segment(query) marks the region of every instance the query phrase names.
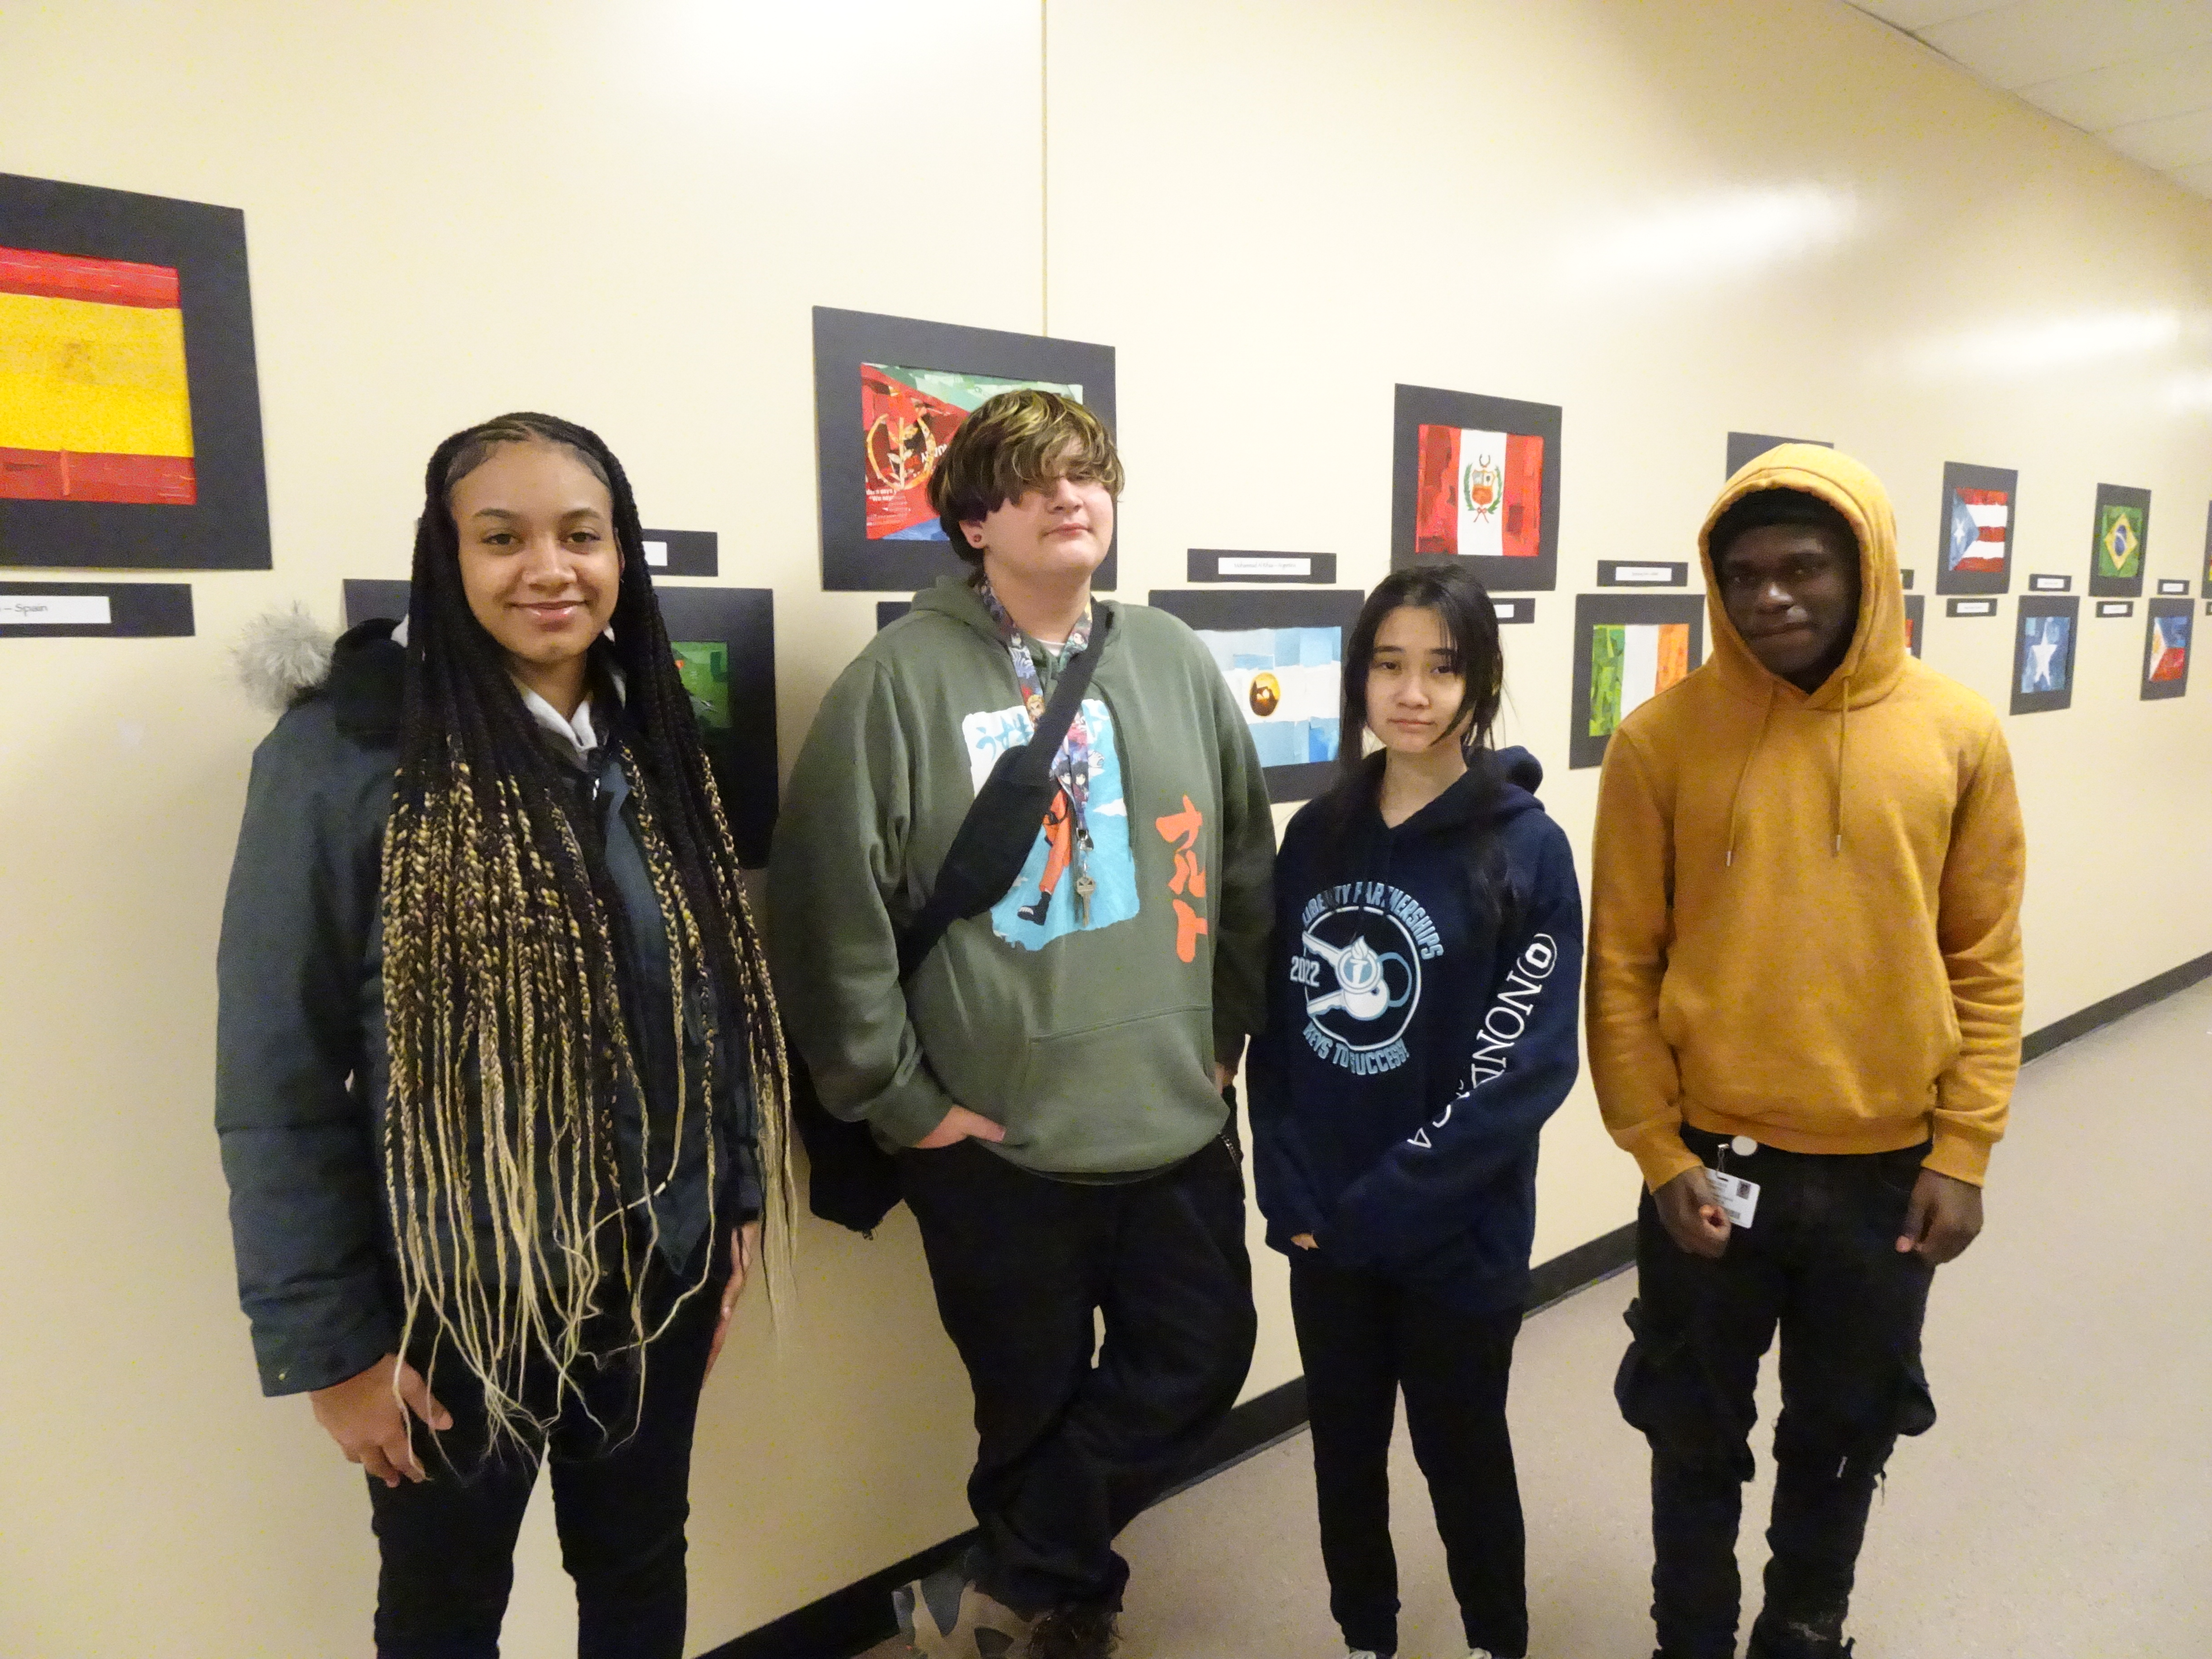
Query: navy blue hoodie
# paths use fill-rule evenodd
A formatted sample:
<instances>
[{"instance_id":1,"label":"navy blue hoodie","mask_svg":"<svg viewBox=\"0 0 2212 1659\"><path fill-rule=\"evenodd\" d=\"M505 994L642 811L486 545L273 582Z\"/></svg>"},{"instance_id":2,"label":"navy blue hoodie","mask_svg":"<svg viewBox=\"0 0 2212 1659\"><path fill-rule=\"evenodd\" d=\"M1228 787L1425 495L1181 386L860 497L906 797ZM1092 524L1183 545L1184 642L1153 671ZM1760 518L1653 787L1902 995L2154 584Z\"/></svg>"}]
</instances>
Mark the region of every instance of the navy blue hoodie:
<instances>
[{"instance_id":1,"label":"navy blue hoodie","mask_svg":"<svg viewBox=\"0 0 2212 1659\"><path fill-rule=\"evenodd\" d=\"M1248 1073L1258 1196L1273 1248L1290 1252L1293 1236L1310 1231L1330 1261L1401 1279L1469 1313L1510 1307L1527 1297L1540 1130L1576 1081L1583 928L1580 896L1569 842L1534 796L1542 768L1524 749L1483 757L1448 791L1393 830L1370 804L1332 849L1322 802L1310 803L1289 824L1275 869L1276 923L1269 969L1267 1029L1255 1044ZM1512 899L1510 931L1501 935L1469 854L1479 827L1494 824Z\"/></svg>"}]
</instances>

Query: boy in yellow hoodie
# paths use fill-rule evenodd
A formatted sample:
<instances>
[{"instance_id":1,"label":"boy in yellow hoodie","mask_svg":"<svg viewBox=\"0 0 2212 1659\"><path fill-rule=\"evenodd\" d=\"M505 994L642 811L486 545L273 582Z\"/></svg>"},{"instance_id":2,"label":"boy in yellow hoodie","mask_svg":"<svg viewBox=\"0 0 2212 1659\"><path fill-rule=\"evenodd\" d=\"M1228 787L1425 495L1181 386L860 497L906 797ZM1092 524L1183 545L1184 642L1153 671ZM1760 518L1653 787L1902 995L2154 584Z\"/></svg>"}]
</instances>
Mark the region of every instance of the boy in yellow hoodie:
<instances>
[{"instance_id":1,"label":"boy in yellow hoodie","mask_svg":"<svg viewBox=\"0 0 2212 1659\"><path fill-rule=\"evenodd\" d=\"M1759 1359L1780 1328L1782 1397L1764 1608L1752 1632L1749 1659L1827 1659L1850 1652L1841 1633L1874 1487L1896 1439L1936 1420L1919 1352L1932 1271L1964 1250L1981 1228L1980 1182L2004 1122L2019 1060L2024 842L2007 745L1984 700L1924 666L1907 651L1892 506L1879 481L1851 459L1814 445L1783 445L1729 480L1700 533L1715 651L1707 665L1630 714L1613 735L1603 767L1592 867L1587 1011L1591 1068L1607 1128L1643 1171L1632 1340L1615 1385L1621 1410L1652 1447L1655 1614L1662 1659L1723 1659L1734 1654L1741 1597L1735 1555Z\"/></svg>"}]
</instances>

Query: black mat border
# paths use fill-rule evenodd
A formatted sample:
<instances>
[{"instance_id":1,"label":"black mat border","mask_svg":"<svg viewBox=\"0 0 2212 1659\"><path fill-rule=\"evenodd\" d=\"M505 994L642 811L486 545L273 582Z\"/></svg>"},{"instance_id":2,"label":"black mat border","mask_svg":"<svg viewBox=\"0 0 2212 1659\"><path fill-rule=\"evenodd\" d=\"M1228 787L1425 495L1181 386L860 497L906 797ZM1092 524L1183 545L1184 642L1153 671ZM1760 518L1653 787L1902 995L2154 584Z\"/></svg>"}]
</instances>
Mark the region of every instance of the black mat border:
<instances>
[{"instance_id":1,"label":"black mat border","mask_svg":"<svg viewBox=\"0 0 2212 1659\"><path fill-rule=\"evenodd\" d=\"M2077 673L2081 634L2080 597L2073 595L2026 594L2020 596L2014 629L2014 651L2008 681L2010 697L2008 713L2014 715L2062 710L2069 707ZM2029 617L2063 615L2072 619L2068 635L2066 681L2063 690L2026 693L2020 689L2025 655L2023 622Z\"/></svg>"},{"instance_id":2,"label":"black mat border","mask_svg":"<svg viewBox=\"0 0 2212 1659\"><path fill-rule=\"evenodd\" d=\"M1944 466L1937 536L1936 592L1939 594L1984 595L2007 593L2010 587L2018 512L2018 471L1948 461ZM2004 491L2008 507L2002 568L1996 572L1953 572L1948 562L1950 511L1954 492L1960 488Z\"/></svg>"},{"instance_id":3,"label":"black mat border","mask_svg":"<svg viewBox=\"0 0 2212 1659\"><path fill-rule=\"evenodd\" d=\"M2148 566L2150 538L2151 491L2148 489L2099 483L2091 516L2087 586L2085 591L2093 598L2141 598ZM2143 545L2138 574L2131 578L2101 576L2097 570L2097 520L2107 505L2138 507L2143 516Z\"/></svg>"},{"instance_id":4,"label":"black mat border","mask_svg":"<svg viewBox=\"0 0 2212 1659\"><path fill-rule=\"evenodd\" d=\"M0 566L45 568L141 570L269 569L272 564L244 215L238 209L0 173L0 244L52 253L155 264L178 270L198 501L191 505L0 500Z\"/></svg>"},{"instance_id":5,"label":"black mat border","mask_svg":"<svg viewBox=\"0 0 2212 1659\"><path fill-rule=\"evenodd\" d=\"M186 583L100 583L0 580L0 599L20 597L106 597L110 602L111 622L106 624L73 624L58 625L0 623L0 639L55 639L187 637L196 634L192 588Z\"/></svg>"},{"instance_id":6,"label":"black mat border","mask_svg":"<svg viewBox=\"0 0 2212 1659\"><path fill-rule=\"evenodd\" d=\"M1598 562L1596 580L1599 586L1634 591L1687 588L1687 562L1660 560L1601 560ZM1658 568L1668 573L1664 580L1658 581L1626 580L1619 574L1623 568Z\"/></svg>"},{"instance_id":7,"label":"black mat border","mask_svg":"<svg viewBox=\"0 0 2212 1659\"><path fill-rule=\"evenodd\" d=\"M1347 644L1365 596L1357 589L1326 589L1289 586L1265 588L1154 589L1148 592L1146 603L1179 618L1190 627L1206 630L1338 626ZM1309 800L1326 790L1337 775L1335 763L1329 762L1263 768L1270 801L1284 804Z\"/></svg>"},{"instance_id":8,"label":"black mat border","mask_svg":"<svg viewBox=\"0 0 2212 1659\"><path fill-rule=\"evenodd\" d=\"M968 566L947 544L871 540L866 536L864 488L866 435L861 421L859 368L868 362L1083 386L1085 405L1115 431L1115 350L1109 346L817 306L812 313L822 584L829 592L915 592L931 586L939 574L964 574ZM1115 541L1093 579L1093 588L1109 592L1116 586L1118 528Z\"/></svg>"},{"instance_id":9,"label":"black mat border","mask_svg":"<svg viewBox=\"0 0 2212 1659\"><path fill-rule=\"evenodd\" d=\"M1690 671L1694 672L1705 660L1706 605L1703 595L1690 592L1619 591L1577 595L1570 647L1574 653L1569 755L1571 770L1601 765L1611 733L1592 738L1587 731L1592 672L1589 637L1598 625L1686 623L1692 626Z\"/></svg>"},{"instance_id":10,"label":"black mat border","mask_svg":"<svg viewBox=\"0 0 2212 1659\"><path fill-rule=\"evenodd\" d=\"M1337 556L1333 553L1312 553L1260 550L1192 549L1187 550L1186 580L1196 584L1251 584L1331 586L1337 581ZM1309 562L1308 574L1301 575L1255 575L1221 573L1220 561L1231 558L1303 559Z\"/></svg>"},{"instance_id":11,"label":"black mat border","mask_svg":"<svg viewBox=\"0 0 2212 1659\"><path fill-rule=\"evenodd\" d=\"M1556 590L1562 456L1563 406L1399 383L1394 390L1391 561L1393 569L1429 563L1465 563L1492 592L1541 592ZM1418 554L1414 551L1418 487L1418 430L1424 424L1491 430L1541 437L1545 442L1538 556L1535 559Z\"/></svg>"},{"instance_id":12,"label":"black mat border","mask_svg":"<svg viewBox=\"0 0 2212 1659\"><path fill-rule=\"evenodd\" d=\"M2199 634L2194 614L2197 601L2190 597L2151 598L2145 605L2145 635L2141 671L2141 700L2159 701L2185 697L2197 652ZM2176 616L2190 618L2190 639L2185 652L2183 678L2179 682L2155 683L2148 679L2151 643L2159 617Z\"/></svg>"},{"instance_id":13,"label":"black mat border","mask_svg":"<svg viewBox=\"0 0 2212 1659\"><path fill-rule=\"evenodd\" d=\"M1835 446L1832 441L1787 437L1765 434L1730 431L1726 435L1725 453L1726 464L1725 478L1732 478L1746 465L1773 448L1787 444L1803 443L1832 449Z\"/></svg>"}]
</instances>

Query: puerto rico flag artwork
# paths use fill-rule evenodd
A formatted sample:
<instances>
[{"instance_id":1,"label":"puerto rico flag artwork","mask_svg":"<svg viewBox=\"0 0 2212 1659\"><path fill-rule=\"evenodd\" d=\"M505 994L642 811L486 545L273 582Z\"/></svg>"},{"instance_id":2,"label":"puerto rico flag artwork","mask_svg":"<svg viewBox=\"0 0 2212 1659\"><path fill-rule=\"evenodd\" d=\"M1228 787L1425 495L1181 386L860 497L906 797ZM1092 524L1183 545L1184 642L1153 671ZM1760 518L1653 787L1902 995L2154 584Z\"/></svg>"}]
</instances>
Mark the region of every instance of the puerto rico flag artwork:
<instances>
[{"instance_id":1,"label":"puerto rico flag artwork","mask_svg":"<svg viewBox=\"0 0 2212 1659\"><path fill-rule=\"evenodd\" d=\"M1535 559L1540 552L1544 439L1540 436L1424 424L1418 428L1416 554Z\"/></svg>"},{"instance_id":2,"label":"puerto rico flag artwork","mask_svg":"<svg viewBox=\"0 0 2212 1659\"><path fill-rule=\"evenodd\" d=\"M2186 678L2192 618L2187 612L2156 616L2151 621L2151 638L2146 678L2150 684L2179 683Z\"/></svg>"},{"instance_id":3,"label":"puerto rico flag artwork","mask_svg":"<svg viewBox=\"0 0 2212 1659\"><path fill-rule=\"evenodd\" d=\"M1607 736L1634 709L1688 675L1691 627L1686 623L1601 623L1592 629L1591 670L1588 731L1590 737Z\"/></svg>"},{"instance_id":4,"label":"puerto rico flag artwork","mask_svg":"<svg viewBox=\"0 0 2212 1659\"><path fill-rule=\"evenodd\" d=\"M198 500L179 274L171 267L0 246L0 499L191 506Z\"/></svg>"},{"instance_id":5,"label":"puerto rico flag artwork","mask_svg":"<svg viewBox=\"0 0 2212 1659\"><path fill-rule=\"evenodd\" d=\"M1084 389L1078 386L866 362L860 368L865 439L866 537L871 540L945 541L945 535L927 498L927 481L939 456L966 416L993 395L1012 389L1037 386L1080 403Z\"/></svg>"},{"instance_id":6,"label":"puerto rico flag artwork","mask_svg":"<svg viewBox=\"0 0 2212 1659\"><path fill-rule=\"evenodd\" d=\"M2002 490L1955 488L1952 490L1947 547L1948 568L1953 571L2000 573L2005 570L2009 509L2007 493Z\"/></svg>"}]
</instances>

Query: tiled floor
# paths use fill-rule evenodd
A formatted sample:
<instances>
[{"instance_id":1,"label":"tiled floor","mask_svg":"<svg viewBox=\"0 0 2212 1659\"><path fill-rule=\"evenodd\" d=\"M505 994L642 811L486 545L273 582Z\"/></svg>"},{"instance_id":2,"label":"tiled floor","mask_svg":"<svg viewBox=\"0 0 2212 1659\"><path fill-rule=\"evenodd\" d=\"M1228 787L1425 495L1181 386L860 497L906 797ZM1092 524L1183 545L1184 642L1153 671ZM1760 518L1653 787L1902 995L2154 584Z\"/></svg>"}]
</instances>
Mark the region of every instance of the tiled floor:
<instances>
[{"instance_id":1,"label":"tiled floor","mask_svg":"<svg viewBox=\"0 0 2212 1659\"><path fill-rule=\"evenodd\" d=\"M1989 1190L1988 1231L1969 1255L1938 1276L1927 1334L1928 1367L1942 1419L1928 1436L1899 1447L1863 1555L1852 1628L1862 1659L2201 1659L2212 1653L2212 985L2208 983L2081 1040L2027 1068ZM1595 1286L1531 1320L1517 1352L1512 1410L1528 1528L1532 1654L1551 1659L1643 1659L1650 1650L1644 1447L1615 1414L1609 1395L1633 1273ZM1122 1546L1133 1565L1122 1659L1327 1659L1341 1654L1320 1574L1306 1443L1300 1435L1154 1510L1129 1529ZM1405 1608L1403 1659L1461 1659L1456 1626L1422 1486L1401 1435L1393 1465ZM1746 1522L1746 1584L1755 1587L1761 1529ZM1762 1433L1762 1477L1746 1513L1763 1516L1767 1493Z\"/></svg>"}]
</instances>

